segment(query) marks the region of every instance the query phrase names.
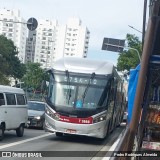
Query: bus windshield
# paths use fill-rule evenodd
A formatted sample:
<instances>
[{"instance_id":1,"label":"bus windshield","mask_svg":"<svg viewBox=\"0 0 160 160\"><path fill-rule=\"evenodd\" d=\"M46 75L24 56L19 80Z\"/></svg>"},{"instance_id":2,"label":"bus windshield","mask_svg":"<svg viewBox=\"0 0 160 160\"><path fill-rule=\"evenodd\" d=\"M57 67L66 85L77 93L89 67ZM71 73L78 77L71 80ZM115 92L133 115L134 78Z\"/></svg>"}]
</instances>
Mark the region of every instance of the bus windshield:
<instances>
[{"instance_id":1,"label":"bus windshield","mask_svg":"<svg viewBox=\"0 0 160 160\"><path fill-rule=\"evenodd\" d=\"M74 75L69 75L69 79L67 78L65 74L63 75L54 74L54 79L52 75L51 74L49 86L48 99L53 105L57 107L60 106L66 107L81 108L94 108L101 107L99 104L99 102L103 94L105 86L106 86L108 80L103 78L98 78L94 77L91 81L90 76L90 75L85 77ZM89 83L90 85L87 84ZM86 89L87 87L87 91Z\"/></svg>"}]
</instances>

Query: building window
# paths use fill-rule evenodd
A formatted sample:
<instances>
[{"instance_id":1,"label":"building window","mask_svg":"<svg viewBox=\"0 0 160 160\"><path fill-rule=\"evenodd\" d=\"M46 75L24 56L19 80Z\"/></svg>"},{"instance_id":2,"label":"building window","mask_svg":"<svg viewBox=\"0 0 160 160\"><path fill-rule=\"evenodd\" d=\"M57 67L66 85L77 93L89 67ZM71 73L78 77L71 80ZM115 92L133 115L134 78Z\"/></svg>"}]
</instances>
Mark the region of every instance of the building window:
<instances>
[{"instance_id":1,"label":"building window","mask_svg":"<svg viewBox=\"0 0 160 160\"><path fill-rule=\"evenodd\" d=\"M70 46L70 43L66 43L66 45Z\"/></svg>"},{"instance_id":2,"label":"building window","mask_svg":"<svg viewBox=\"0 0 160 160\"><path fill-rule=\"evenodd\" d=\"M13 27L13 23L12 25L10 22L9 27Z\"/></svg>"},{"instance_id":3,"label":"building window","mask_svg":"<svg viewBox=\"0 0 160 160\"><path fill-rule=\"evenodd\" d=\"M10 33L9 32L8 36L11 37L14 35Z\"/></svg>"},{"instance_id":4,"label":"building window","mask_svg":"<svg viewBox=\"0 0 160 160\"><path fill-rule=\"evenodd\" d=\"M52 33L48 33L48 36L52 36Z\"/></svg>"},{"instance_id":5,"label":"building window","mask_svg":"<svg viewBox=\"0 0 160 160\"><path fill-rule=\"evenodd\" d=\"M69 48L64 48L68 51L69 51Z\"/></svg>"},{"instance_id":6,"label":"building window","mask_svg":"<svg viewBox=\"0 0 160 160\"><path fill-rule=\"evenodd\" d=\"M47 30L50 32L52 32L52 29Z\"/></svg>"},{"instance_id":7,"label":"building window","mask_svg":"<svg viewBox=\"0 0 160 160\"><path fill-rule=\"evenodd\" d=\"M69 31L72 31L72 28L68 28Z\"/></svg>"},{"instance_id":8,"label":"building window","mask_svg":"<svg viewBox=\"0 0 160 160\"><path fill-rule=\"evenodd\" d=\"M13 32L13 29L8 28L10 29L7 31L12 32Z\"/></svg>"},{"instance_id":9,"label":"building window","mask_svg":"<svg viewBox=\"0 0 160 160\"><path fill-rule=\"evenodd\" d=\"M67 33L68 36L71 36L71 33Z\"/></svg>"}]
</instances>

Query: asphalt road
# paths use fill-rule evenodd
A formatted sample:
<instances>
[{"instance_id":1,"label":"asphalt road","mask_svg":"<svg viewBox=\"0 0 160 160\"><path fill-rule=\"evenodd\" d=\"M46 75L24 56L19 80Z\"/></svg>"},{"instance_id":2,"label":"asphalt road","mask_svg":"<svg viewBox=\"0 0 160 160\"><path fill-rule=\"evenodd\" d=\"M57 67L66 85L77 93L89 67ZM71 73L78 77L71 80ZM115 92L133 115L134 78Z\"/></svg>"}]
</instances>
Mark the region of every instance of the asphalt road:
<instances>
[{"instance_id":1,"label":"asphalt road","mask_svg":"<svg viewBox=\"0 0 160 160\"><path fill-rule=\"evenodd\" d=\"M13 153L13 151L23 151L23 155L22 153L18 155L19 156L24 156L23 160L34 159L39 159L39 158L28 158L28 153L32 156L29 152L35 152L39 156L44 154L48 154L48 155L52 154L53 157L44 157L40 158L42 160L50 160L48 159L57 160L90 160L90 159L99 160L103 158L103 157L112 145L122 131L125 127L125 125L120 125L122 126L118 127L109 135L103 140L99 140L99 139L81 136L68 136L58 137L53 133L49 133L39 129L25 129L24 136L22 137L17 137L15 131L6 131L4 140L0 142L0 151L7 152L11 152L12 155L17 156L17 155ZM19 160L23 158L21 158L13 157L11 158L0 158L6 160L6 159ZM51 152L44 152L42 151L53 151ZM25 158L26 153L27 157ZM28 151L29 153L26 152Z\"/></svg>"}]
</instances>

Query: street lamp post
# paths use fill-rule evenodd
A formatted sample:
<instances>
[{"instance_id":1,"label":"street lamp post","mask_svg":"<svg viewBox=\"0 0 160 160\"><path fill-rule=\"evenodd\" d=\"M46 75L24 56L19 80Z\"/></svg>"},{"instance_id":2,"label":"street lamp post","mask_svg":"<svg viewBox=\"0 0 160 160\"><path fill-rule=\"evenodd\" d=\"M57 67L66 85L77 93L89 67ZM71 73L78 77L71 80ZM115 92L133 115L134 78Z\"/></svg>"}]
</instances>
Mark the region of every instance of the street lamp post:
<instances>
[{"instance_id":1,"label":"street lamp post","mask_svg":"<svg viewBox=\"0 0 160 160\"><path fill-rule=\"evenodd\" d=\"M102 48L102 50L106 50L116 52L123 52L124 47L125 48L130 49L136 51L137 54L140 62L141 62L141 59L139 51L137 49L126 46L125 45L125 40L116 39L110 38L104 38Z\"/></svg>"},{"instance_id":2,"label":"street lamp post","mask_svg":"<svg viewBox=\"0 0 160 160\"><path fill-rule=\"evenodd\" d=\"M137 29L132 26L128 25L129 27L133 29L142 34L142 31L141 31Z\"/></svg>"},{"instance_id":3,"label":"street lamp post","mask_svg":"<svg viewBox=\"0 0 160 160\"><path fill-rule=\"evenodd\" d=\"M140 61L141 61L141 59L140 54L138 50L134 48L126 46L121 46L110 44L105 43L105 45L107 45L120 48L125 48L130 49L136 51L136 52L138 56Z\"/></svg>"}]
</instances>

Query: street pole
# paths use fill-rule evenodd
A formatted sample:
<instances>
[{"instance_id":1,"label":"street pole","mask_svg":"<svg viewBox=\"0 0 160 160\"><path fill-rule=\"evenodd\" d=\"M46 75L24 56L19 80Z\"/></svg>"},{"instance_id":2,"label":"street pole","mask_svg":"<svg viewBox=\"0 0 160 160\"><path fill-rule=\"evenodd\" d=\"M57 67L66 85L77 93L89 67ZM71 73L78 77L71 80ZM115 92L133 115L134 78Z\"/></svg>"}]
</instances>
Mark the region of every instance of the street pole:
<instances>
[{"instance_id":1,"label":"street pole","mask_svg":"<svg viewBox=\"0 0 160 160\"><path fill-rule=\"evenodd\" d=\"M128 25L129 27L133 29L142 34L142 32L141 31L137 29L132 26Z\"/></svg>"},{"instance_id":2,"label":"street pole","mask_svg":"<svg viewBox=\"0 0 160 160\"><path fill-rule=\"evenodd\" d=\"M141 59L139 51L137 49L126 46L122 46L116 45L105 43L105 45L110 46L121 48L125 48L130 49L136 51L137 54L140 62L141 62Z\"/></svg>"},{"instance_id":3,"label":"street pole","mask_svg":"<svg viewBox=\"0 0 160 160\"><path fill-rule=\"evenodd\" d=\"M146 18L147 6L147 0L144 0L144 4L143 15L143 23L142 36L142 50L143 48L145 35L146 22Z\"/></svg>"}]
</instances>

